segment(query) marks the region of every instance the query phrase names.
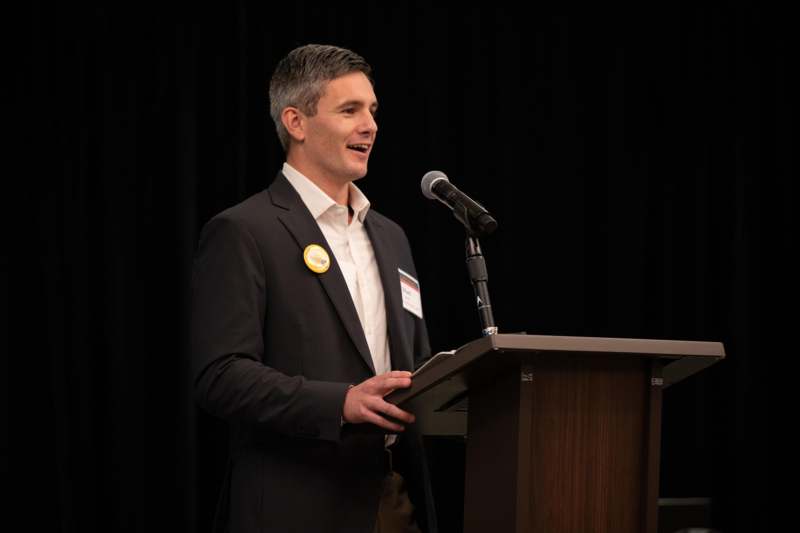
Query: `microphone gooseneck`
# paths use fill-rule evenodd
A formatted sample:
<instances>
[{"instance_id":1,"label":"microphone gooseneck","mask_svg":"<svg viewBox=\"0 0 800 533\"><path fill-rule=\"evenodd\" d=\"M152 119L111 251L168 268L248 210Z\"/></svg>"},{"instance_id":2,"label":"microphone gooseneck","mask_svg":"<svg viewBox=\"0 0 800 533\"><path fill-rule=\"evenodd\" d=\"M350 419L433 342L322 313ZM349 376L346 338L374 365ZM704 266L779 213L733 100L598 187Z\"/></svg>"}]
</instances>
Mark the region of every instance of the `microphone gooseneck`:
<instances>
[{"instance_id":1,"label":"microphone gooseneck","mask_svg":"<svg viewBox=\"0 0 800 533\"><path fill-rule=\"evenodd\" d=\"M429 171L423 177L421 183L422 192L425 197L443 203L452 211L454 215L464 226L467 232L466 245L466 265L474 291L481 328L482 336L495 335L499 331L495 324L488 289L488 274L478 238L492 233L497 227L497 222L488 212L485 208L473 200L454 186L442 171Z\"/></svg>"}]
</instances>

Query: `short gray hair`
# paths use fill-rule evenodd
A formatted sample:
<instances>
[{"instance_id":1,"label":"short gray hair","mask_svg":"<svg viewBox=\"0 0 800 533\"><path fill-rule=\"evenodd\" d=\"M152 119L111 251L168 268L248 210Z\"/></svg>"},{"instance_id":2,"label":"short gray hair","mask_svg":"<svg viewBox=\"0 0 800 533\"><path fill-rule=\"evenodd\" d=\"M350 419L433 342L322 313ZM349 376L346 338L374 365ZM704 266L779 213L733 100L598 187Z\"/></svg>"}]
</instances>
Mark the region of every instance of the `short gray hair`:
<instances>
[{"instance_id":1,"label":"short gray hair","mask_svg":"<svg viewBox=\"0 0 800 533\"><path fill-rule=\"evenodd\" d=\"M308 116L314 116L317 111L317 105L323 94L324 86L328 81L353 72L363 72L372 83L371 66L359 55L349 50L329 45L308 44L294 49L278 63L272 76L269 87L270 114L275 124L278 136L284 151L288 151L290 136L281 120L281 114L286 107L296 107Z\"/></svg>"}]
</instances>

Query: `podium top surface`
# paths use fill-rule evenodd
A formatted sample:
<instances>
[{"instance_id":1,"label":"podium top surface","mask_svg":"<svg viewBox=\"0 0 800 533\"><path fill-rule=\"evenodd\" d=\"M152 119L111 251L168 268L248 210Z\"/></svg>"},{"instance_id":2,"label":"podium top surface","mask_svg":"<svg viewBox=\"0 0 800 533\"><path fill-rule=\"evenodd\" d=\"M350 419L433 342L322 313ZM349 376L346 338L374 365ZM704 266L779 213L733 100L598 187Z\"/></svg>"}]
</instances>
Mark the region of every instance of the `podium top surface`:
<instances>
[{"instance_id":1,"label":"podium top surface","mask_svg":"<svg viewBox=\"0 0 800 533\"><path fill-rule=\"evenodd\" d=\"M660 359L664 362L663 377L665 387L677 382L726 357L724 347L720 342L649 339L556 336L513 334L496 334L477 339L464 345L451 354L447 354L439 360L434 361L415 376L409 389L397 390L386 397L387 401L398 404L421 394L440 383L453 377L488 355L518 357L526 352L534 357L538 354L613 357L639 357Z\"/></svg>"},{"instance_id":2,"label":"podium top surface","mask_svg":"<svg viewBox=\"0 0 800 533\"><path fill-rule=\"evenodd\" d=\"M609 353L632 354L682 358L688 356L701 357L724 358L725 354L723 344L718 342L649 339L587 337L533 335L515 334L498 334L481 338L462 346L458 351L471 347L487 350L586 353Z\"/></svg>"}]
</instances>

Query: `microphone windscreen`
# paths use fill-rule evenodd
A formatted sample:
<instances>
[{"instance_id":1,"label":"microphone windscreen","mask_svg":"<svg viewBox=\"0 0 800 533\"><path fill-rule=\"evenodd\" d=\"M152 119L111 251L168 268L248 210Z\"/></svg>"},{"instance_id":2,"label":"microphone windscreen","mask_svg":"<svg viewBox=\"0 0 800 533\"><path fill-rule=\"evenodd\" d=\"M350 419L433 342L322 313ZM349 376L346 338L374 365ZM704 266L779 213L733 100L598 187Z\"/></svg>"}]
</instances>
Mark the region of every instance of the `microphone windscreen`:
<instances>
[{"instance_id":1,"label":"microphone windscreen","mask_svg":"<svg viewBox=\"0 0 800 533\"><path fill-rule=\"evenodd\" d=\"M423 177L421 183L421 188L423 195L429 199L436 200L437 196L433 193L432 188L435 182L441 179L449 182L449 180L445 174L440 171L434 170L426 173Z\"/></svg>"}]
</instances>

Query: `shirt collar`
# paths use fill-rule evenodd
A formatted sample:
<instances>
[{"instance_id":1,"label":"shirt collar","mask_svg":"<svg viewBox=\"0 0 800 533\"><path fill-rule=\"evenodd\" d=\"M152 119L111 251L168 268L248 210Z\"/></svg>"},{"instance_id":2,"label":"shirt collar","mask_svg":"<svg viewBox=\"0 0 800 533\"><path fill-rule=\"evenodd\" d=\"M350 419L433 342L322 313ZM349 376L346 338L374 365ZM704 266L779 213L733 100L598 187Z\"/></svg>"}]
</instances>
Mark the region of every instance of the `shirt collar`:
<instances>
[{"instance_id":1,"label":"shirt collar","mask_svg":"<svg viewBox=\"0 0 800 533\"><path fill-rule=\"evenodd\" d=\"M312 181L285 161L282 170L284 175L298 193L315 220L337 203ZM371 204L365 195L352 181L349 185L349 204L358 220L363 223Z\"/></svg>"}]
</instances>

